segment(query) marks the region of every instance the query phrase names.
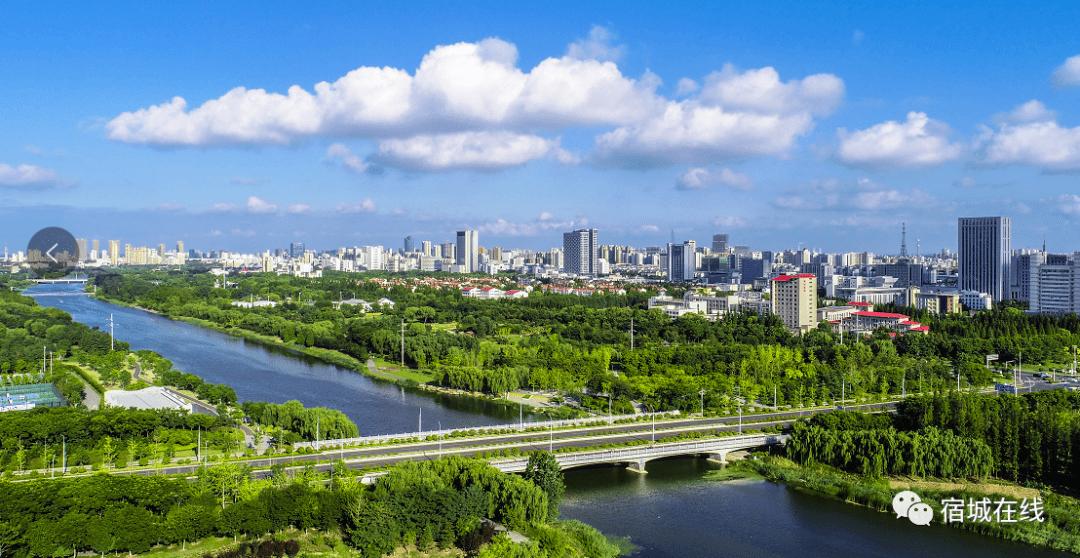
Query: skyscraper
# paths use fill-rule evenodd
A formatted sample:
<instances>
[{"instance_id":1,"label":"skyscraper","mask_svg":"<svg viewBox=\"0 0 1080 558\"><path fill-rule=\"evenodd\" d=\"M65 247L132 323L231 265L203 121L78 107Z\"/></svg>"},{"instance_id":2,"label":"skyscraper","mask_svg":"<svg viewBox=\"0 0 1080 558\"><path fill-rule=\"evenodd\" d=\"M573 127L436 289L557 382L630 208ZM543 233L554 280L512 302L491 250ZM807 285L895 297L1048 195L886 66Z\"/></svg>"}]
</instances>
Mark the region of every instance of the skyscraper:
<instances>
[{"instance_id":1,"label":"skyscraper","mask_svg":"<svg viewBox=\"0 0 1080 558\"><path fill-rule=\"evenodd\" d=\"M957 284L961 290L974 290L978 292L989 294L992 300L999 301L1008 297L1011 253L1011 240L1010 219L1005 217L958 218L959 275Z\"/></svg>"},{"instance_id":2,"label":"skyscraper","mask_svg":"<svg viewBox=\"0 0 1080 558\"><path fill-rule=\"evenodd\" d=\"M98 239L94 239L92 242L92 246L93 256L95 259L100 258L100 244Z\"/></svg>"},{"instance_id":3,"label":"skyscraper","mask_svg":"<svg viewBox=\"0 0 1080 558\"><path fill-rule=\"evenodd\" d=\"M114 266L118 265L119 253L119 240L109 240L109 252L110 264Z\"/></svg>"},{"instance_id":4,"label":"skyscraper","mask_svg":"<svg viewBox=\"0 0 1080 558\"><path fill-rule=\"evenodd\" d=\"M713 236L711 252L726 254L728 251L729 234L714 234Z\"/></svg>"},{"instance_id":5,"label":"skyscraper","mask_svg":"<svg viewBox=\"0 0 1080 558\"><path fill-rule=\"evenodd\" d=\"M432 255L432 245L431 241L421 241L421 252L426 255Z\"/></svg>"},{"instance_id":6,"label":"skyscraper","mask_svg":"<svg viewBox=\"0 0 1080 558\"><path fill-rule=\"evenodd\" d=\"M563 235L563 264L562 268L564 272L583 275L596 276L598 272L597 254L598 242L598 234L597 229L578 229Z\"/></svg>"},{"instance_id":7,"label":"skyscraper","mask_svg":"<svg viewBox=\"0 0 1080 558\"><path fill-rule=\"evenodd\" d=\"M404 244L403 248L405 253L410 253L414 251L415 247L413 238L411 235L404 238Z\"/></svg>"},{"instance_id":8,"label":"skyscraper","mask_svg":"<svg viewBox=\"0 0 1080 558\"><path fill-rule=\"evenodd\" d=\"M471 273L478 270L478 231L473 230L457 231L457 239L456 262L458 266L461 266L461 271L465 273Z\"/></svg>"},{"instance_id":9,"label":"skyscraper","mask_svg":"<svg viewBox=\"0 0 1080 558\"><path fill-rule=\"evenodd\" d=\"M76 243L78 248L78 253L77 258L81 261L86 261L90 259L88 253L88 244L87 239L76 239Z\"/></svg>"},{"instance_id":10,"label":"skyscraper","mask_svg":"<svg viewBox=\"0 0 1080 558\"><path fill-rule=\"evenodd\" d=\"M295 242L290 244L290 257L295 260L300 259L303 255L305 251L305 243L300 243Z\"/></svg>"},{"instance_id":11,"label":"skyscraper","mask_svg":"<svg viewBox=\"0 0 1080 558\"><path fill-rule=\"evenodd\" d=\"M674 282L689 281L694 279L696 267L696 256L695 258L696 244L694 240L688 240L681 244L669 243L667 246L667 261L668 281Z\"/></svg>"}]
</instances>

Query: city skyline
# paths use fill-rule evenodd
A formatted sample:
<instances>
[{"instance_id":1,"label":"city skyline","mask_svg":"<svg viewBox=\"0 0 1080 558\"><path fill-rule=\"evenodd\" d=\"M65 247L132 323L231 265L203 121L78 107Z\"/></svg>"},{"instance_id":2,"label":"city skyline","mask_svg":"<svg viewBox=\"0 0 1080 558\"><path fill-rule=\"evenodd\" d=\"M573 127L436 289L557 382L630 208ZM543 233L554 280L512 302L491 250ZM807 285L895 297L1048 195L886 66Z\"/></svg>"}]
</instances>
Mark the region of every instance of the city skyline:
<instances>
[{"instance_id":1,"label":"city skyline","mask_svg":"<svg viewBox=\"0 0 1080 558\"><path fill-rule=\"evenodd\" d=\"M771 249L806 246L837 252L895 253L900 222L907 222L909 251L920 241L924 253L956 248L955 221L959 216L1010 215L1015 248L1038 248L1046 235L1049 251L1073 252L1080 244L1080 198L1074 185L1080 166L1080 45L1063 24L1077 7L986 10L974 4L851 11L828 5L624 7L539 4L498 11L475 5L451 12L375 4L362 14L346 3L318 11L271 5L256 14L227 5L200 10L156 5L137 15L110 6L71 10L66 5L44 3L3 8L9 20L25 22L20 32L1 38L5 87L0 93L0 238L14 248L43 226L60 226L80 237L131 239L133 245L155 246L162 239L185 238L190 246L255 253L301 241L311 246L397 245L405 235L442 244L460 230L478 230L485 244L545 251L566 231L596 228L610 244L646 246L693 239L705 247L714 233L730 234L731 243ZM138 31L117 35L116 24Z\"/></svg>"}]
</instances>

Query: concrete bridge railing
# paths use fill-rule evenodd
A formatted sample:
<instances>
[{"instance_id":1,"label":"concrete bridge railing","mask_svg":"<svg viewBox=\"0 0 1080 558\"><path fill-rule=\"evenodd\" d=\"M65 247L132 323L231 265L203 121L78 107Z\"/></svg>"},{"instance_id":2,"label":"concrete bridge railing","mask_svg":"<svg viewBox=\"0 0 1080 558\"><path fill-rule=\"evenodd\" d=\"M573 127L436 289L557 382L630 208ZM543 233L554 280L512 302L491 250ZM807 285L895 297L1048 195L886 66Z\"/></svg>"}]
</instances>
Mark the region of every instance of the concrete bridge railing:
<instances>
[{"instance_id":1,"label":"concrete bridge railing","mask_svg":"<svg viewBox=\"0 0 1080 558\"><path fill-rule=\"evenodd\" d=\"M625 419L636 419L654 417L679 417L681 414L679 410L661 412L610 416L597 416L581 418L531 422L522 422L499 424L483 426L473 426L450 429L434 430L406 433L376 435L342 439L331 439L314 442L300 442L293 445L297 448L311 447L317 450L323 448L335 447L343 444L346 446L387 443L393 440L402 440L413 438L420 440L425 440L429 437L448 439L454 431L483 430L506 430L521 432L528 428L539 428L546 429L608 424Z\"/></svg>"},{"instance_id":2,"label":"concrete bridge railing","mask_svg":"<svg viewBox=\"0 0 1080 558\"><path fill-rule=\"evenodd\" d=\"M728 453L768 445L783 443L789 435L783 434L735 436L706 440L654 444L645 446L555 454L557 460L563 469L581 466L609 463L623 463L636 472L645 473L645 465L648 461L660 458L684 455L708 455L710 459L724 462ZM524 472L528 460L527 456L515 459L494 461L491 465L505 472Z\"/></svg>"}]
</instances>

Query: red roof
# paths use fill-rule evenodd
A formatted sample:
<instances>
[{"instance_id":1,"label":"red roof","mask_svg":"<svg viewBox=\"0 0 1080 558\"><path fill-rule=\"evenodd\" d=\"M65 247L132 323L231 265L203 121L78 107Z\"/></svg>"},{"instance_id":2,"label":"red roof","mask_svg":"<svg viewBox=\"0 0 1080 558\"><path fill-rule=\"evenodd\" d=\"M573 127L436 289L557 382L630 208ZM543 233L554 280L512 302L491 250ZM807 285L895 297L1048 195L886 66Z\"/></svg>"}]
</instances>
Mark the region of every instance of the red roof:
<instances>
[{"instance_id":1,"label":"red roof","mask_svg":"<svg viewBox=\"0 0 1080 558\"><path fill-rule=\"evenodd\" d=\"M908 320L909 316L904 315L896 313L878 312L864 311L855 312L856 315L868 317L885 318L898 318L904 320Z\"/></svg>"},{"instance_id":2,"label":"red roof","mask_svg":"<svg viewBox=\"0 0 1080 558\"><path fill-rule=\"evenodd\" d=\"M849 302L848 305L859 306L872 306L872 304L867 302Z\"/></svg>"},{"instance_id":3,"label":"red roof","mask_svg":"<svg viewBox=\"0 0 1080 558\"><path fill-rule=\"evenodd\" d=\"M927 326L920 326L922 327L912 328L912 331L929 331L929 327Z\"/></svg>"},{"instance_id":4,"label":"red roof","mask_svg":"<svg viewBox=\"0 0 1080 558\"><path fill-rule=\"evenodd\" d=\"M797 278L812 278L817 277L813 274L798 274L796 275L780 275L773 279L773 281L786 281Z\"/></svg>"},{"instance_id":5,"label":"red roof","mask_svg":"<svg viewBox=\"0 0 1080 558\"><path fill-rule=\"evenodd\" d=\"M902 325L913 325L917 326L922 324L918 322L907 320L908 321L903 321L899 323Z\"/></svg>"},{"instance_id":6,"label":"red roof","mask_svg":"<svg viewBox=\"0 0 1080 558\"><path fill-rule=\"evenodd\" d=\"M507 293L505 294L514 294L522 291L516 290L510 290L505 292Z\"/></svg>"}]
</instances>

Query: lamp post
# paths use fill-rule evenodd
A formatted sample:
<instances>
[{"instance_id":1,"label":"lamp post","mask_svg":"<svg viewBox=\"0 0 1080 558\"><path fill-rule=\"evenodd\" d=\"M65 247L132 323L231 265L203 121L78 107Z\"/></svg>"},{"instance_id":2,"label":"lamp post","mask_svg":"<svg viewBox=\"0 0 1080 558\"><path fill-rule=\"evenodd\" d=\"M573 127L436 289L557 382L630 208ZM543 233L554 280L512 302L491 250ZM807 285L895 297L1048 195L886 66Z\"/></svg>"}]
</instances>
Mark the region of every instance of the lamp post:
<instances>
[{"instance_id":1,"label":"lamp post","mask_svg":"<svg viewBox=\"0 0 1080 558\"><path fill-rule=\"evenodd\" d=\"M701 398L701 415L703 419L704 417L703 397L706 391L702 388L699 392L699 394Z\"/></svg>"}]
</instances>

